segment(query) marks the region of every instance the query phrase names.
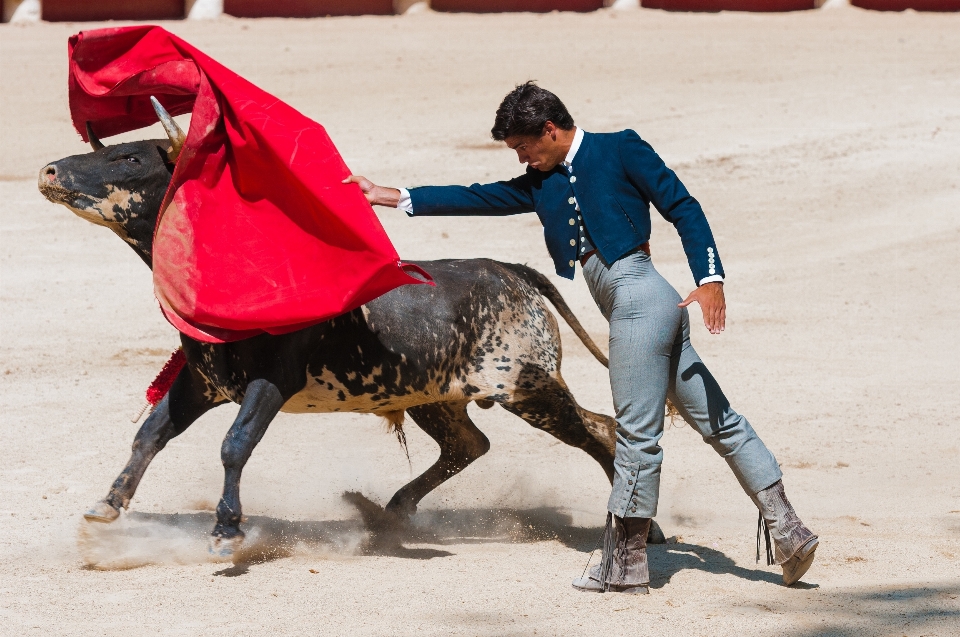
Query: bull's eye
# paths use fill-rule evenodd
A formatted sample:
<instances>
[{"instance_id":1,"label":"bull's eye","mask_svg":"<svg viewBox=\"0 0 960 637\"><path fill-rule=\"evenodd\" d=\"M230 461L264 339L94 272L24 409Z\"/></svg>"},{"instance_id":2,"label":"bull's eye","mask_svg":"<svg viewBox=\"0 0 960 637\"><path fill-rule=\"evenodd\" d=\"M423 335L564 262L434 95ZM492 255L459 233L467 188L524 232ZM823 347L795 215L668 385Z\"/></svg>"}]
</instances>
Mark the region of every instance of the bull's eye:
<instances>
[{"instance_id":1,"label":"bull's eye","mask_svg":"<svg viewBox=\"0 0 960 637\"><path fill-rule=\"evenodd\" d=\"M135 164L139 164L140 160L136 157L131 156L126 158L126 161Z\"/></svg>"}]
</instances>

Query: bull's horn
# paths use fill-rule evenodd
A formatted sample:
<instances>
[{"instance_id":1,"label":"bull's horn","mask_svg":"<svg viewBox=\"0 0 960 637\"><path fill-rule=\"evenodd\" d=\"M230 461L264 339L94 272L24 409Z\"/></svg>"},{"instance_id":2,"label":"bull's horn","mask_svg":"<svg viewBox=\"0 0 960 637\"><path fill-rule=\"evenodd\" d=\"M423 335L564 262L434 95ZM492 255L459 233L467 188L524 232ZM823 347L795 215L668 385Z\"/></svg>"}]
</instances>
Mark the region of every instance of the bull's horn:
<instances>
[{"instance_id":1,"label":"bull's horn","mask_svg":"<svg viewBox=\"0 0 960 637\"><path fill-rule=\"evenodd\" d=\"M90 122L88 120L86 123L86 131L88 140L94 151L104 148L104 145L96 135L93 130Z\"/></svg>"},{"instance_id":2,"label":"bull's horn","mask_svg":"<svg viewBox=\"0 0 960 637\"><path fill-rule=\"evenodd\" d=\"M168 154L168 158L170 162L176 162L186 138L186 136L170 114L167 112L155 97L151 96L150 99L156 113L171 142L172 146Z\"/></svg>"}]
</instances>

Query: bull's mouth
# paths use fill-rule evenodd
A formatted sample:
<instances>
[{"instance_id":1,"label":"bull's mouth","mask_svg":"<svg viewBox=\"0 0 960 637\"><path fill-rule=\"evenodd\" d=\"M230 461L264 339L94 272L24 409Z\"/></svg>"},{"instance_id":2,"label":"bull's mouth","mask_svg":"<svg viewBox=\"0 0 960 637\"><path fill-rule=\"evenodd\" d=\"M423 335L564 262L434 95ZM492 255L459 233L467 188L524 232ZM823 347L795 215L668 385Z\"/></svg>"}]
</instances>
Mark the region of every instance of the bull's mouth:
<instances>
[{"instance_id":1,"label":"bull's mouth","mask_svg":"<svg viewBox=\"0 0 960 637\"><path fill-rule=\"evenodd\" d=\"M41 177L38 184L41 194L51 202L63 205L72 211L76 215L89 222L116 230L118 222L106 219L100 209L102 205L102 200L83 193L70 190L55 182L48 181Z\"/></svg>"}]
</instances>

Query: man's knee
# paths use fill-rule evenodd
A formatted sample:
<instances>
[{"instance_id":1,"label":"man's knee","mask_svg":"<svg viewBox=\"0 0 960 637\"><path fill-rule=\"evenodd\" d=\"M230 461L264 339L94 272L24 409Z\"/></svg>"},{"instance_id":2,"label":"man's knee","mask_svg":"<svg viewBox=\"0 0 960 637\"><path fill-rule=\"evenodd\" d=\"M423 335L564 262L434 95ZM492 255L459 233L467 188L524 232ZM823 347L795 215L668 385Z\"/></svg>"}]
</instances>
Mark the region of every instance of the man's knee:
<instances>
[{"instance_id":1,"label":"man's knee","mask_svg":"<svg viewBox=\"0 0 960 637\"><path fill-rule=\"evenodd\" d=\"M745 417L730 409L729 409L716 418L711 420L709 430L701 432L705 441L723 455L734 451L756 437L756 433Z\"/></svg>"}]
</instances>

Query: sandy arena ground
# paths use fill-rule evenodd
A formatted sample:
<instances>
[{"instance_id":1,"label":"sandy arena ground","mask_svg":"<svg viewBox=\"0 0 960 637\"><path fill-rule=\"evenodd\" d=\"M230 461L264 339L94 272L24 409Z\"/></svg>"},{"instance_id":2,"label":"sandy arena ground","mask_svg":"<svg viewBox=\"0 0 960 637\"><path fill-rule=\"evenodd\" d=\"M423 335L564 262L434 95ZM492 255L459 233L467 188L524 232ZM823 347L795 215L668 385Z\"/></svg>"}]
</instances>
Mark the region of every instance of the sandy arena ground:
<instances>
[{"instance_id":1,"label":"sandy arena ground","mask_svg":"<svg viewBox=\"0 0 960 637\"><path fill-rule=\"evenodd\" d=\"M960 15L882 14L844 8L786 15L687 15L641 10L583 15L420 15L392 18L179 22L165 26L326 126L352 169L386 185L458 183L511 177L520 170L513 155L488 140L493 111L513 84L533 77L560 95L586 131L638 130L677 171L708 212L728 271L729 329L715 338L697 324L693 340L734 403L779 457L792 501L823 542L803 584L784 589L778 569L754 565L755 510L721 460L687 426L667 428L660 522L674 543L651 548L651 596L583 595L571 589L601 529L608 486L595 462L498 409L471 412L494 446L488 454L426 499L415 521L431 535L392 555L363 555L364 527L339 494L354 488L380 503L436 458L436 445L410 425L411 465L375 416L279 416L245 470L242 491L249 551L237 564L212 563L205 549L222 480L218 446L237 408L222 406L169 445L150 467L129 514L111 526L85 524L80 514L103 495L126 460L136 427L128 419L178 338L156 309L149 271L118 238L41 198L35 176L46 162L87 150L68 124L66 38L88 24L0 26L0 275L0 432L0 633L7 635L887 635L960 635L960 342L957 316L960 306ZM487 256L552 271L536 217L411 220L393 210L377 210L401 255L408 259ZM564 325L565 375L582 405L611 414L607 375ZM693 285L675 231L655 215L654 258L659 269L684 295ZM604 343L607 328L579 275L573 283L550 275L594 337Z\"/></svg>"}]
</instances>

